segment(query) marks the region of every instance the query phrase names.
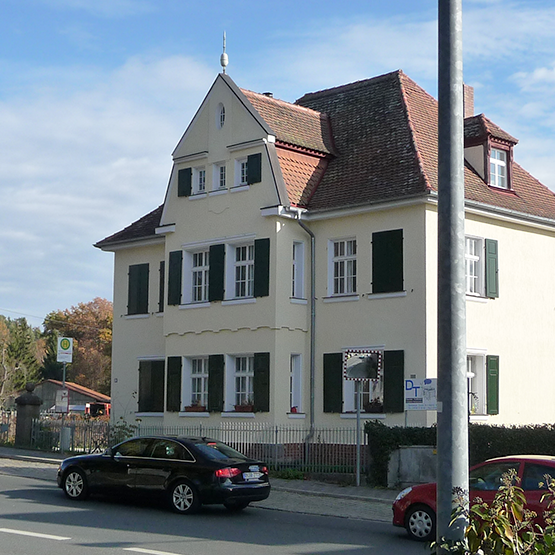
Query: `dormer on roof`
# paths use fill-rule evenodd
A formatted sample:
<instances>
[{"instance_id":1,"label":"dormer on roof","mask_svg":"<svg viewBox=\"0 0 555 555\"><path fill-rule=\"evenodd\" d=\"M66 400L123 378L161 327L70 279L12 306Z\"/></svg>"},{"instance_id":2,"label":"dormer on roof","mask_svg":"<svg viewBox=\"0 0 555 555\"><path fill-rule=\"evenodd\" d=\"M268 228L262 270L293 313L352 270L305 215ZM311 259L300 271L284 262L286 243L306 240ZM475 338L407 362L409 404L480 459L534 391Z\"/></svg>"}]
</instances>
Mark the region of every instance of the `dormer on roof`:
<instances>
[{"instance_id":1,"label":"dormer on roof","mask_svg":"<svg viewBox=\"0 0 555 555\"><path fill-rule=\"evenodd\" d=\"M466 118L464 123L465 143L465 159L475 170L490 188L512 191L513 147L517 144L518 140L493 123L482 114Z\"/></svg>"}]
</instances>

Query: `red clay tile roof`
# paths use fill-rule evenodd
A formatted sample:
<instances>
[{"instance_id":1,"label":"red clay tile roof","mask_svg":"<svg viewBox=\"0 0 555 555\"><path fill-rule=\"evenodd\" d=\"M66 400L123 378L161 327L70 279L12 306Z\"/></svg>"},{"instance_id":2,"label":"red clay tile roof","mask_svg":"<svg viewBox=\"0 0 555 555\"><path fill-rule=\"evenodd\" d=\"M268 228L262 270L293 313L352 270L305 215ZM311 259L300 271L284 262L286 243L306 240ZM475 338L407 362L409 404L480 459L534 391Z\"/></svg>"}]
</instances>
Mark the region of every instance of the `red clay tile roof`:
<instances>
[{"instance_id":1,"label":"red clay tile roof","mask_svg":"<svg viewBox=\"0 0 555 555\"><path fill-rule=\"evenodd\" d=\"M483 114L479 114L465 119L464 128L465 140L472 139L485 139L489 136L517 145L518 140L492 122Z\"/></svg>"},{"instance_id":2,"label":"red clay tile roof","mask_svg":"<svg viewBox=\"0 0 555 555\"><path fill-rule=\"evenodd\" d=\"M417 151L401 82L404 77L401 71L314 93L304 95L297 103L327 114L330 119L331 127L338 156L330 161L327 171L310 201L309 208L318 210L360 205L425 193L429 187ZM418 99L423 105L430 104L429 96L413 82L410 89L419 90Z\"/></svg>"},{"instance_id":3,"label":"red clay tile roof","mask_svg":"<svg viewBox=\"0 0 555 555\"><path fill-rule=\"evenodd\" d=\"M159 226L163 208L163 204L154 210L128 226L122 230L96 243L94 246L100 248L120 243L125 243L136 240L141 240L150 237L156 237L155 230Z\"/></svg>"},{"instance_id":4,"label":"red clay tile roof","mask_svg":"<svg viewBox=\"0 0 555 555\"><path fill-rule=\"evenodd\" d=\"M297 102L328 114L334 136L335 145L340 154L330 161L328 169L309 203L308 210L323 210L379 202L385 200L426 194L432 190L437 191L438 182L437 119L437 101L400 70L379 77L303 96ZM512 176L512 192L491 188L469 165L465 164L465 197L469 200L518 213L555 220L555 194L514 162ZM479 115L465 120L465 137L475 139L490 136L514 144L518 141L483 115Z\"/></svg>"},{"instance_id":5,"label":"red clay tile roof","mask_svg":"<svg viewBox=\"0 0 555 555\"><path fill-rule=\"evenodd\" d=\"M311 155L286 148L281 147L278 145L276 149L282 173L289 197L290 205L297 207L306 207L311 195L318 185L325 172L328 163L328 159Z\"/></svg>"},{"instance_id":6,"label":"red clay tile roof","mask_svg":"<svg viewBox=\"0 0 555 555\"><path fill-rule=\"evenodd\" d=\"M94 390L88 388L84 386L79 385L73 382L66 381L65 384L66 388L73 391L90 397L96 401L104 403L110 403L111 401L110 397ZM49 379L44 381L46 381L60 386L61 387L63 386L63 382L53 379Z\"/></svg>"},{"instance_id":7,"label":"red clay tile roof","mask_svg":"<svg viewBox=\"0 0 555 555\"><path fill-rule=\"evenodd\" d=\"M291 204L315 211L352 207L427 195L438 189L438 136L437 101L401 71L305 95L293 104L242 89L243 94L276 135L276 150ZM555 194L514 162L512 174L512 191L490 188L467 162L465 166L465 195L467 200L527 215L555 220ZM127 228L95 244L98 248L154 236L163 208L159 207ZM516 139L481 114L465 119L465 139L474 142L492 137L515 145Z\"/></svg>"},{"instance_id":8,"label":"red clay tile roof","mask_svg":"<svg viewBox=\"0 0 555 555\"><path fill-rule=\"evenodd\" d=\"M241 89L241 91L260 115L272 129L276 136L276 140L290 145L294 145L319 152L329 154L333 152L333 142L327 116L316 111L267 96L247 90Z\"/></svg>"}]
</instances>

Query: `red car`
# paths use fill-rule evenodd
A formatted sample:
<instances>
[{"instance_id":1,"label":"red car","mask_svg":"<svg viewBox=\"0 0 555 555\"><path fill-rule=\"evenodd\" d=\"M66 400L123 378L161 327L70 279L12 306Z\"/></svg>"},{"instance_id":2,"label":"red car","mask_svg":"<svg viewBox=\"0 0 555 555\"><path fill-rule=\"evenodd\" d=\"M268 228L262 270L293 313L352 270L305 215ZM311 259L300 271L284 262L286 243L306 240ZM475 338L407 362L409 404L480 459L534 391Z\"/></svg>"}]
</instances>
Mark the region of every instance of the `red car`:
<instances>
[{"instance_id":1,"label":"red car","mask_svg":"<svg viewBox=\"0 0 555 555\"><path fill-rule=\"evenodd\" d=\"M489 505L492 501L501 483L502 475L511 469L515 469L520 480L519 486L524 490L528 508L539 515L538 523L542 524L541 516L546 508L546 502L540 504L540 499L546 491L546 487L540 488L540 483L545 482L545 474L555 477L555 456L533 455L515 455L491 459L475 466L470 469L469 476L470 500L479 497ZM393 503L393 525L405 528L412 539L423 541L431 541L435 539L436 512L436 483L430 483L408 487L400 492Z\"/></svg>"}]
</instances>

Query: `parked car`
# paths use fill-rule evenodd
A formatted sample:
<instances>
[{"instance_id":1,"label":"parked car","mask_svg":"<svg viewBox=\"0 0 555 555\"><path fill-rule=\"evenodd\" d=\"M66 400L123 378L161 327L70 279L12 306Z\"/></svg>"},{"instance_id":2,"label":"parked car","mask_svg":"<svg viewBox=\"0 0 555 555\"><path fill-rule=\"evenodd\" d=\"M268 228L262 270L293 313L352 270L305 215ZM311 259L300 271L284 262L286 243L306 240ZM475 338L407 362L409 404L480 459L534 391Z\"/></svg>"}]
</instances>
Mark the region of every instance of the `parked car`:
<instances>
[{"instance_id":1,"label":"parked car","mask_svg":"<svg viewBox=\"0 0 555 555\"><path fill-rule=\"evenodd\" d=\"M148 496L158 493L166 496L169 505L176 512L185 514L194 513L202 504L223 504L230 510L242 510L251 502L265 500L271 492L267 466L260 461L249 458L222 442L208 438L192 437L161 437L136 437L115 445L101 454L80 455L65 459L58 468L57 482L68 498L75 500L85 499L92 492L116 493L124 491L131 491Z\"/></svg>"},{"instance_id":2,"label":"parked car","mask_svg":"<svg viewBox=\"0 0 555 555\"><path fill-rule=\"evenodd\" d=\"M540 503L541 498L546 491L545 482L545 475L555 476L555 457L538 455L517 455L490 459L471 468L469 474L470 502L478 497L490 506L497 491L501 485L502 476L511 469L515 469L520 480L519 484L524 490L528 508L538 515L536 522L541 525L545 524L542 517L546 507L546 502ZM393 503L393 525L405 527L410 537L415 540L428 541L435 539L436 515L436 483L430 483L408 487L400 492Z\"/></svg>"}]
</instances>

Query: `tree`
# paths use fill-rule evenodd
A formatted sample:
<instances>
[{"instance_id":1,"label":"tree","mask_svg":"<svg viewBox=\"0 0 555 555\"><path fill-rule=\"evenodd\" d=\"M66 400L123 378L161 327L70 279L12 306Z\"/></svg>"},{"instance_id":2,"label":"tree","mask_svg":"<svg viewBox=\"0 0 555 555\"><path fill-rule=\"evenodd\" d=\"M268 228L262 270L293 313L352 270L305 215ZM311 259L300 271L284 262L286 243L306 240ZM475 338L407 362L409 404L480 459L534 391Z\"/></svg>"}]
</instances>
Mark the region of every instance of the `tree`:
<instances>
[{"instance_id":1,"label":"tree","mask_svg":"<svg viewBox=\"0 0 555 555\"><path fill-rule=\"evenodd\" d=\"M62 365L56 362L57 336L70 337L74 339L73 354L73 362L67 366L67 372L66 379L108 395L110 394L111 354L113 310L111 301L97 297L88 303L80 303L70 309L54 311L48 314L44 321L45 335L47 343L47 353L43 367L44 376L55 377L60 380Z\"/></svg>"},{"instance_id":2,"label":"tree","mask_svg":"<svg viewBox=\"0 0 555 555\"><path fill-rule=\"evenodd\" d=\"M13 320L0 316L1 381L0 388L0 400L3 404L9 396L24 388L27 382L32 381L36 382L41 379L40 367L45 351L45 343L38 328L31 328L25 318Z\"/></svg>"}]
</instances>

